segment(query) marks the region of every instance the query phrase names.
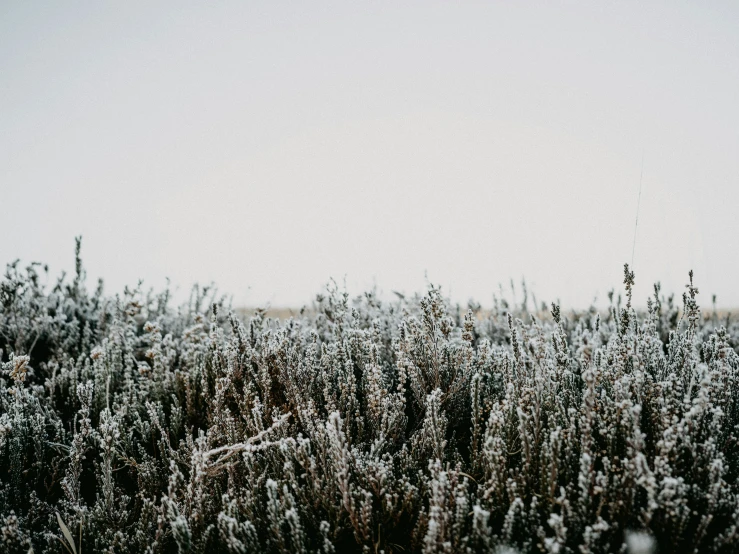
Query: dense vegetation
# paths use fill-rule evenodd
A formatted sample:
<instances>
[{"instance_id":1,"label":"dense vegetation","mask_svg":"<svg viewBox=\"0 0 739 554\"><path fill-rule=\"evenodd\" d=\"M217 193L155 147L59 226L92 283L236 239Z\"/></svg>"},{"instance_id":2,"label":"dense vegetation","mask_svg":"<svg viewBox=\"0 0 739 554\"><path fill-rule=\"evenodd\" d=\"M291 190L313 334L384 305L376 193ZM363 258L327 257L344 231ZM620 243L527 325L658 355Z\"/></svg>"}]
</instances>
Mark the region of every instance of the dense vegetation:
<instances>
[{"instance_id":1,"label":"dense vegetation","mask_svg":"<svg viewBox=\"0 0 739 554\"><path fill-rule=\"evenodd\" d=\"M643 314L632 307L633 274L626 266L624 300L612 297L610 311L566 314L556 305L544 313L523 295L516 303L499 299L492 311L450 305L434 286L426 294L386 303L370 293L354 300L332 286L299 316L278 322L258 311L244 322L208 290L195 288L188 304L173 308L168 290L156 295L138 288L111 297L87 290L78 251L76 275L44 287L45 268L10 263L0 286L0 551L9 553L81 551L98 553L217 552L503 552L640 552L655 542L661 552L731 552L739 550L739 389L736 324L701 316L691 275L680 307L656 288Z\"/></svg>"}]
</instances>

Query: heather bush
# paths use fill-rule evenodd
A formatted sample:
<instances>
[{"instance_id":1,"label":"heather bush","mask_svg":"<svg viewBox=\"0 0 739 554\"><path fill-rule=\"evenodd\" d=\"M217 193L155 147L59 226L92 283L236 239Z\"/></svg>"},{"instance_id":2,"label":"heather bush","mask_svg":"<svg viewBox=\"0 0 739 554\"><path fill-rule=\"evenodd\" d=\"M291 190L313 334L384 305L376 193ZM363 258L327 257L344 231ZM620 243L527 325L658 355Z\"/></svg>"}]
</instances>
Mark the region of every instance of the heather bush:
<instances>
[{"instance_id":1,"label":"heather bush","mask_svg":"<svg viewBox=\"0 0 739 554\"><path fill-rule=\"evenodd\" d=\"M545 310L524 298L516 302L498 297L492 310L453 305L432 285L425 294L383 302L372 291L354 300L332 285L301 313L286 320L271 319L261 309L243 320L211 289L194 288L188 303L173 307L169 291L155 293L138 286L113 296L87 289L78 246L76 274L48 284L48 268L10 263L0 286L0 548L3 552L197 553L302 552L308 553L637 552L731 552L739 550L739 389L736 324L700 314L692 273L680 305L656 288L643 313L633 306L634 273L626 266L623 298L612 294L609 310L569 313L556 304Z\"/></svg>"}]
</instances>

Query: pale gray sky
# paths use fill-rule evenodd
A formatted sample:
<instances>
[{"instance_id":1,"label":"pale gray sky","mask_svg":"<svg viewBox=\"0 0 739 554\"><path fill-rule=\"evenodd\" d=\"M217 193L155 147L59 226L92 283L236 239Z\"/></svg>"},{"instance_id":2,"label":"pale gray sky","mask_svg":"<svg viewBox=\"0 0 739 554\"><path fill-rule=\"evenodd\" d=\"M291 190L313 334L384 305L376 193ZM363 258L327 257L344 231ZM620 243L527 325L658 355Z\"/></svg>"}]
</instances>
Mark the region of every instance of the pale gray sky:
<instances>
[{"instance_id":1,"label":"pale gray sky","mask_svg":"<svg viewBox=\"0 0 739 554\"><path fill-rule=\"evenodd\" d=\"M722 306L739 306L739 222L739 4L732 2L170 2L4 2L0 11L0 264L16 259L48 261L54 272L73 267L73 236L83 234L84 258L91 278L105 277L108 293L141 279L161 288L167 277L184 289L194 282L215 281L241 304L302 305L333 276L354 294L371 285L408 292L423 289L426 275L460 301L472 296L487 305L500 283L525 276L539 298L579 307L621 285L623 263L631 259L641 157L645 153L643 188L635 261L638 297L642 304L656 279L679 295L692 267L705 306L714 292Z\"/></svg>"}]
</instances>

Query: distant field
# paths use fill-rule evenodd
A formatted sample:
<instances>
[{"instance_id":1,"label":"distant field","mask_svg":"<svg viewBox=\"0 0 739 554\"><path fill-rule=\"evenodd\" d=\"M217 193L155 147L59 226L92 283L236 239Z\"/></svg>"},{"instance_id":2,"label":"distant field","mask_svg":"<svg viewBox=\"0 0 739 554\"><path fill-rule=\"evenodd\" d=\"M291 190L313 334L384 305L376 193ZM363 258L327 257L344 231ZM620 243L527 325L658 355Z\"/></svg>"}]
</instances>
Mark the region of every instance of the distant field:
<instances>
[{"instance_id":1,"label":"distant field","mask_svg":"<svg viewBox=\"0 0 739 554\"><path fill-rule=\"evenodd\" d=\"M240 307L235 310L240 317L247 318L252 316L258 311L263 312L265 317L282 320L300 316L301 308L277 307L260 308L258 307ZM728 317L729 323L739 312L739 308L733 308L729 309L724 308L716 310L715 314L711 309L701 311L701 317L703 321L720 325L726 325ZM476 319L483 319L491 316L493 313L491 309L482 309L475 314ZM551 314L548 311L539 310L532 312L527 312L543 319L550 318ZM309 306L303 309L305 314L309 314L314 313L313 308ZM600 310L601 315L606 315L608 310ZM678 309L678 314L682 316L682 311ZM461 305L459 309L464 309Z\"/></svg>"}]
</instances>

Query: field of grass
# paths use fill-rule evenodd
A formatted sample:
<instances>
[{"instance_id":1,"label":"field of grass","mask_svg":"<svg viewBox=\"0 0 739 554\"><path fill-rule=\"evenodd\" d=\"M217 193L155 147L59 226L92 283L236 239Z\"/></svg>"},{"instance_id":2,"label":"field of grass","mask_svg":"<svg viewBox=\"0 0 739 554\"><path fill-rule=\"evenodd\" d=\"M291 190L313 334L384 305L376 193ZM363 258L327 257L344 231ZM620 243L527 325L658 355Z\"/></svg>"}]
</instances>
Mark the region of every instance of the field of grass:
<instances>
[{"instance_id":1,"label":"field of grass","mask_svg":"<svg viewBox=\"0 0 739 554\"><path fill-rule=\"evenodd\" d=\"M633 309L633 274L626 266L622 294L613 299L609 312L571 312L554 304L547 314L499 301L491 311L451 305L437 288L386 303L369 293L354 299L333 287L316 297L309 310L290 314L232 313L224 300L196 287L188 303L174 307L168 294L129 288L111 297L87 288L79 251L76 274L44 288L40 265L10 264L0 286L0 552L128 553L371 552L399 553L536 552L736 552L739 548L739 392L738 326L729 318L702 317L692 274L681 299L665 298L657 286L645 312Z\"/></svg>"}]
</instances>

